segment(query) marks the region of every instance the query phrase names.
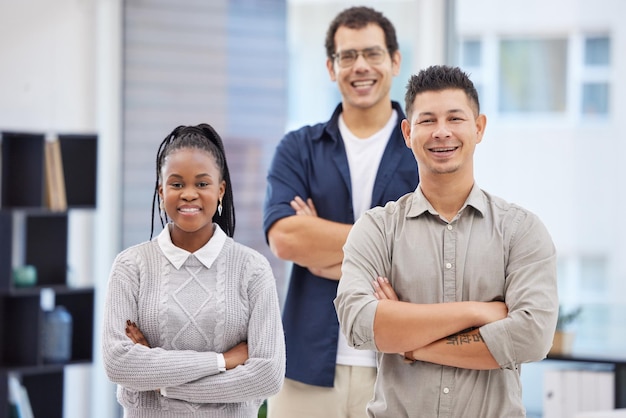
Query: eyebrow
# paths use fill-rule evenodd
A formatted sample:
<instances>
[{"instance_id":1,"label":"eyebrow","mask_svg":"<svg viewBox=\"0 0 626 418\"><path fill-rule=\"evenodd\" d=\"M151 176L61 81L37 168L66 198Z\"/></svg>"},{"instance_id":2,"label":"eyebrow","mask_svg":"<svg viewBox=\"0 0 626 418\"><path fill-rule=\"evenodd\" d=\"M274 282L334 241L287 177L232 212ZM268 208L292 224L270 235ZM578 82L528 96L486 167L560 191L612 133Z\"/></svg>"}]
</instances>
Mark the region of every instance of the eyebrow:
<instances>
[{"instance_id":1,"label":"eyebrow","mask_svg":"<svg viewBox=\"0 0 626 418\"><path fill-rule=\"evenodd\" d=\"M201 173L195 176L196 179L204 177L212 177L211 174L207 173ZM173 177L182 179L184 177L181 175L176 173L172 173L166 178L171 178Z\"/></svg>"},{"instance_id":2,"label":"eyebrow","mask_svg":"<svg viewBox=\"0 0 626 418\"><path fill-rule=\"evenodd\" d=\"M447 113L445 114L461 113L465 114L465 111L462 109L452 109L445 112ZM435 115L435 112L427 111L425 112L420 112L418 115L418 117L429 116Z\"/></svg>"}]
</instances>

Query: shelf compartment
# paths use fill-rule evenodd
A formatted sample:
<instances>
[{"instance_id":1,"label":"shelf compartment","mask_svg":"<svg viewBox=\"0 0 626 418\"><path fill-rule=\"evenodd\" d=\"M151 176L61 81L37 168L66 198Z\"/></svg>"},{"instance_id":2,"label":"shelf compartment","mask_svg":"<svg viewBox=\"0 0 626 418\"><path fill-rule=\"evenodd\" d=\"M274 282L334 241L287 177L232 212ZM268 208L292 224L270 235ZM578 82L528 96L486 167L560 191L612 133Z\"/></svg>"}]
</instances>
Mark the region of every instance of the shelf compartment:
<instances>
[{"instance_id":1,"label":"shelf compartment","mask_svg":"<svg viewBox=\"0 0 626 418\"><path fill-rule=\"evenodd\" d=\"M1 336L0 366L4 369L36 366L40 363L39 358L39 336L41 319L40 298L38 294L22 297L0 296L0 311L2 315L0 328Z\"/></svg>"},{"instance_id":2,"label":"shelf compartment","mask_svg":"<svg viewBox=\"0 0 626 418\"><path fill-rule=\"evenodd\" d=\"M0 206L4 208L31 207L44 207L44 144L45 138L44 134L9 132L1 132L2 150L1 193Z\"/></svg>"},{"instance_id":3,"label":"shelf compartment","mask_svg":"<svg viewBox=\"0 0 626 418\"><path fill-rule=\"evenodd\" d=\"M64 373L62 369L59 371L41 374L41 373L31 375L27 374L22 375L22 382L28 393L34 417L59 418L63 418L63 401L64 379Z\"/></svg>"},{"instance_id":4,"label":"shelf compartment","mask_svg":"<svg viewBox=\"0 0 626 418\"><path fill-rule=\"evenodd\" d=\"M97 135L91 134L58 134L60 145L66 194L68 208L96 208L97 184L96 178L97 174Z\"/></svg>"},{"instance_id":5,"label":"shelf compartment","mask_svg":"<svg viewBox=\"0 0 626 418\"><path fill-rule=\"evenodd\" d=\"M41 329L43 321L43 312L41 308L41 288L37 287L24 292L16 292L10 295L0 296L0 311L2 315L0 319L0 342L2 343L0 351L0 368L23 373L34 370L56 370L64 364L48 364L43 361L40 350L41 342ZM95 296L93 288L82 288L78 289L61 286L55 286L53 290L55 294L55 305L63 305L72 316L72 356L66 364L90 363L93 358L93 325L94 317L93 308Z\"/></svg>"},{"instance_id":6,"label":"shelf compartment","mask_svg":"<svg viewBox=\"0 0 626 418\"><path fill-rule=\"evenodd\" d=\"M64 214L55 214L27 215L25 223L25 243L24 264L30 264L35 266L37 270L37 286L42 287L65 284L67 271L67 250L68 216Z\"/></svg>"}]
</instances>

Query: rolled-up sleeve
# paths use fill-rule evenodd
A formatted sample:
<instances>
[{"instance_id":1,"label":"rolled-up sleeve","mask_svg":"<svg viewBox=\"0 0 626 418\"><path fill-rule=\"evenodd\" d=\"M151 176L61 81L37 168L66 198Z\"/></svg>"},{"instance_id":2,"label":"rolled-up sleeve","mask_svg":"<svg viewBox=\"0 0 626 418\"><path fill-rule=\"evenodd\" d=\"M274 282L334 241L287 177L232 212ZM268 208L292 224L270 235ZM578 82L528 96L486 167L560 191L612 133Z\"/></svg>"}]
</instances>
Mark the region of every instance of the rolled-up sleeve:
<instances>
[{"instance_id":1,"label":"rolled-up sleeve","mask_svg":"<svg viewBox=\"0 0 626 418\"><path fill-rule=\"evenodd\" d=\"M377 350L374 338L373 324L378 302L374 295L372 281L379 276L389 276L389 259L385 245L384 228L380 225L381 219L375 214L383 208L376 208L367 212L354 224L344 246L344 258L342 266L342 276L339 282L335 304L341 329L347 340L349 345L358 349Z\"/></svg>"},{"instance_id":2,"label":"rolled-up sleeve","mask_svg":"<svg viewBox=\"0 0 626 418\"><path fill-rule=\"evenodd\" d=\"M556 267L556 251L549 233L543 224L534 214L524 211L518 211L514 220L509 245L505 283L504 298L509 310L507 318L481 326L480 332L491 353L502 368L515 368L517 364L541 360L546 356L551 346L558 314L557 278Z\"/></svg>"}]
</instances>

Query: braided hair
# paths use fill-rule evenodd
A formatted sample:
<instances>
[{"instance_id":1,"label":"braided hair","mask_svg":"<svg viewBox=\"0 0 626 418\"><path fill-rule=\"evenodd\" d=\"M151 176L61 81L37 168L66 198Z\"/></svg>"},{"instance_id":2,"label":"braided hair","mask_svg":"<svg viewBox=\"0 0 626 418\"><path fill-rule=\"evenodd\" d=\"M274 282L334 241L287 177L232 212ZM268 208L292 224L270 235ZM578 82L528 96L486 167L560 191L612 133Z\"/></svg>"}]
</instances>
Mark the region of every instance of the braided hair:
<instances>
[{"instance_id":1,"label":"braided hair","mask_svg":"<svg viewBox=\"0 0 626 418\"><path fill-rule=\"evenodd\" d=\"M158 149L156 159L156 179L151 212L151 227L150 240L154 235L155 215L158 211L162 228L168 221L167 214L163 211L159 211L160 197L158 192L161 181L161 170L167 156L175 150L193 148L206 151L214 157L221 175L221 180L225 181L226 186L224 195L221 202L223 211L221 215L216 212L213 217L213 222L218 224L229 237L233 237L235 226L235 211L230 176L222 140L215 130L209 124L200 124L196 126L178 126L162 141Z\"/></svg>"}]
</instances>

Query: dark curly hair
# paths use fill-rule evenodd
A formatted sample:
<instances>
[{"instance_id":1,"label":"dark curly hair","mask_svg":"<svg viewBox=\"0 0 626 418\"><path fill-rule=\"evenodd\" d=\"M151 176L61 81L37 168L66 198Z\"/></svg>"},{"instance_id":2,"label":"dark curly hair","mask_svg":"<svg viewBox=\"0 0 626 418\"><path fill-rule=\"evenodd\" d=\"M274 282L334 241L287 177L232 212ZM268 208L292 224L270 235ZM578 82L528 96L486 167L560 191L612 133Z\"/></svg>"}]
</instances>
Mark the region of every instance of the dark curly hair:
<instances>
[{"instance_id":1,"label":"dark curly hair","mask_svg":"<svg viewBox=\"0 0 626 418\"><path fill-rule=\"evenodd\" d=\"M212 219L229 237L233 237L235 226L235 211L230 176L222 140L215 130L209 124L200 124L196 126L178 126L162 141L158 149L156 159L156 179L152 205L152 219L150 239L153 237L156 212L159 213L162 228L168 221L167 214L159 211L160 198L158 192L161 181L161 170L166 157L175 150L187 148L192 148L206 151L215 158L222 180L226 183L225 193L221 202L223 210L221 215L216 212Z\"/></svg>"},{"instance_id":2,"label":"dark curly hair","mask_svg":"<svg viewBox=\"0 0 626 418\"><path fill-rule=\"evenodd\" d=\"M395 28L391 22L381 13L371 8L362 6L358 7L351 7L344 10L338 14L330 24L326 34L325 45L327 58L331 59L336 52L335 35L338 29L343 26L353 29L361 29L371 23L380 26L384 33L386 45L389 55L393 55L399 48Z\"/></svg>"}]
</instances>

